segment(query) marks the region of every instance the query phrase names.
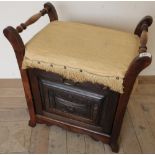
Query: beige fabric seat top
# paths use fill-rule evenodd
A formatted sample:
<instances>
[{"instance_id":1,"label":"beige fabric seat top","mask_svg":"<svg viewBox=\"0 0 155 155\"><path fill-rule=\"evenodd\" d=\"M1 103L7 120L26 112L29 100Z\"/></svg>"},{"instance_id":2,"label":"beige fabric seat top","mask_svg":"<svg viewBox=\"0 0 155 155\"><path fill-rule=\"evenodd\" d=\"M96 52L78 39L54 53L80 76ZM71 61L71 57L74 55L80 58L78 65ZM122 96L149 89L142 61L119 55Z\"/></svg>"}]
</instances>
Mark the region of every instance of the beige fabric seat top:
<instances>
[{"instance_id":1,"label":"beige fabric seat top","mask_svg":"<svg viewBox=\"0 0 155 155\"><path fill-rule=\"evenodd\" d=\"M56 21L49 24L33 37L26 45L26 50L24 59L23 64L23 69L28 68L38 68L44 70L53 72L58 73L68 79L81 82L84 81L88 81L103 84L109 87L113 90L118 92L123 93L123 79L127 71L129 66L132 61L138 54L139 41L138 37L133 34L96 26L78 23L72 22L68 22Z\"/></svg>"}]
</instances>

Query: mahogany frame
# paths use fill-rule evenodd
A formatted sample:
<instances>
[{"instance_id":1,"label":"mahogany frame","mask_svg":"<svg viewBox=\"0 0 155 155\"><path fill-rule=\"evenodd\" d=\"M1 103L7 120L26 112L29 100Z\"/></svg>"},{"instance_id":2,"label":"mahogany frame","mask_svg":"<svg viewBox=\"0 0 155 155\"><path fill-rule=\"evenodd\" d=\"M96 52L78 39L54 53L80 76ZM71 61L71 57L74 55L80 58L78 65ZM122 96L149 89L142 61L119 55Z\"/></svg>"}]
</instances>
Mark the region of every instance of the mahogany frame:
<instances>
[{"instance_id":1,"label":"mahogany frame","mask_svg":"<svg viewBox=\"0 0 155 155\"><path fill-rule=\"evenodd\" d=\"M45 123L49 125L56 124L67 129L77 132L81 133L85 133L89 135L98 140L100 140L104 142L109 144L114 152L118 152L119 148L118 144L118 140L121 129L123 119L128 102L131 93L133 88L134 83L139 73L145 68L151 64L152 58L151 54L146 53L147 49L146 45L147 41L147 35L148 27L152 25L153 20L151 16L147 16L142 19L137 26L134 33L140 37L140 43L139 54L132 62L129 67L124 79L123 84L124 88L124 92L123 94L119 94L118 106L117 106L115 118L113 124L112 133L110 137L103 134L103 135L100 134L96 132L93 133L92 131L79 127L72 126L62 122L46 118L42 116L37 115L36 116L33 102L32 91L30 85L29 77L28 75L28 71L21 68L25 52L25 46L19 34L21 32L25 29L30 25L37 21L40 17L46 15L44 14L48 14L50 21L51 22L55 20L58 20L58 16L56 11L54 7L50 2L44 4L44 9L41 10L41 11L30 18L24 23L20 24L16 29L10 26L6 27L3 32L5 36L11 44L14 50L18 63L22 79L26 99L30 117L29 126L33 127L38 123Z\"/></svg>"}]
</instances>

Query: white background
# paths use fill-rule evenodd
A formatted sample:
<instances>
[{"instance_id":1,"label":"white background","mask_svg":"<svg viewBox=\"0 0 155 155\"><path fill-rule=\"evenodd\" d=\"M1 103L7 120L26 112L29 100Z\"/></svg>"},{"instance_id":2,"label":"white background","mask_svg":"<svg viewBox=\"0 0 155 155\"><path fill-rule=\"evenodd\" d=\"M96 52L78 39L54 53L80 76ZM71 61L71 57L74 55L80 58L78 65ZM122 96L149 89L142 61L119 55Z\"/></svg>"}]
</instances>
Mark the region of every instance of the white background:
<instances>
[{"instance_id":1,"label":"white background","mask_svg":"<svg viewBox=\"0 0 155 155\"><path fill-rule=\"evenodd\" d=\"M105 1L97 2L75 2L77 1L71 2L60 2L56 1L52 2L55 6L60 20L71 21L77 21L104 26L116 29L130 32L134 32L135 27L142 17L146 15L151 15L155 20L155 2L103 2ZM4 36L2 31L5 27L10 25L15 27L21 23L26 21L29 17L36 13L43 8L43 4L46 2L30 2L0 2L0 78L20 78L20 76L17 64L13 50L11 46ZM154 43L155 35L155 23L149 28L149 35L148 50L153 56L153 61L150 67L149 67L141 73L144 75L155 75L155 41ZM48 15L43 16L38 22L33 25L28 27L28 29L24 31L21 35L24 41L25 42L29 40L33 35L49 22Z\"/></svg>"}]
</instances>

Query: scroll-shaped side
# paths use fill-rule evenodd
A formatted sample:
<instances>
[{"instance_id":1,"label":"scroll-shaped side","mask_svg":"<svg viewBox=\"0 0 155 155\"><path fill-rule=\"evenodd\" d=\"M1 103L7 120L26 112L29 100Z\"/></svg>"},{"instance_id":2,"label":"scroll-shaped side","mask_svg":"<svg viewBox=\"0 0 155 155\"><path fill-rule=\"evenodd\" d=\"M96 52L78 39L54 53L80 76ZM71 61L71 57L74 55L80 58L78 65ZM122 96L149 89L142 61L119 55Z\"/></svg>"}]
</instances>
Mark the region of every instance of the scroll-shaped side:
<instances>
[{"instance_id":1,"label":"scroll-shaped side","mask_svg":"<svg viewBox=\"0 0 155 155\"><path fill-rule=\"evenodd\" d=\"M17 29L12 28L14 27L9 26L3 30L3 32L5 36L11 44L15 52L19 67L20 69L21 67L22 63L25 52L25 47L22 39L16 30Z\"/></svg>"},{"instance_id":2,"label":"scroll-shaped side","mask_svg":"<svg viewBox=\"0 0 155 155\"><path fill-rule=\"evenodd\" d=\"M49 3L45 3L44 5L44 9L43 9L38 13L29 18L26 22L22 23L18 26L17 26L16 30L20 33L24 30L30 25L34 23L39 19L46 14L48 14L48 15L50 19L50 21L58 20L57 12L56 11L54 7L51 3L47 2Z\"/></svg>"},{"instance_id":3,"label":"scroll-shaped side","mask_svg":"<svg viewBox=\"0 0 155 155\"><path fill-rule=\"evenodd\" d=\"M125 112L133 87L135 81L139 73L144 69L151 64L152 58L151 54L146 52L147 50L146 43L147 45L147 36L148 28L152 23L153 20L151 16L147 16L143 18L137 26L135 32L135 34L139 36L140 37L140 41L139 54L132 62L129 67L127 72L126 72L124 80L123 79L124 92L125 93L121 94L119 99L117 108L114 122L112 130L110 144L112 148L113 151L117 152L118 150L118 139L120 132L123 119Z\"/></svg>"},{"instance_id":4,"label":"scroll-shaped side","mask_svg":"<svg viewBox=\"0 0 155 155\"><path fill-rule=\"evenodd\" d=\"M31 90L29 82L29 78L28 77L27 72L26 70L22 70L21 68L23 59L25 52L25 47L23 42L20 36L17 31L17 30L10 26L6 28L3 31L3 32L5 36L11 44L13 48L16 55L16 56L22 79L25 93L26 98L29 112L30 116L30 118L29 125L34 126L35 126L36 122L35 114L33 104L33 102Z\"/></svg>"},{"instance_id":5,"label":"scroll-shaped side","mask_svg":"<svg viewBox=\"0 0 155 155\"><path fill-rule=\"evenodd\" d=\"M135 30L134 34L138 35L140 37L142 32L144 28L143 24L144 25L147 25L147 27L150 27L153 21L153 18L150 16L145 16L138 24Z\"/></svg>"},{"instance_id":6,"label":"scroll-shaped side","mask_svg":"<svg viewBox=\"0 0 155 155\"><path fill-rule=\"evenodd\" d=\"M48 12L47 12L50 19L50 23L51 22L55 20L58 20L58 16L55 8L50 2L48 2L44 4L44 8L48 10Z\"/></svg>"},{"instance_id":7,"label":"scroll-shaped side","mask_svg":"<svg viewBox=\"0 0 155 155\"><path fill-rule=\"evenodd\" d=\"M134 83L139 73L144 69L151 64L152 58L151 54L147 53L140 53L139 56L138 56L134 59L130 65L128 70L125 76L123 83L124 89L124 93L120 95L119 101L118 102L118 106L116 112L116 114L112 130L111 139L110 145L111 145L113 151L118 152L118 139L120 132L123 119L126 109L129 99L130 96L133 88Z\"/></svg>"}]
</instances>

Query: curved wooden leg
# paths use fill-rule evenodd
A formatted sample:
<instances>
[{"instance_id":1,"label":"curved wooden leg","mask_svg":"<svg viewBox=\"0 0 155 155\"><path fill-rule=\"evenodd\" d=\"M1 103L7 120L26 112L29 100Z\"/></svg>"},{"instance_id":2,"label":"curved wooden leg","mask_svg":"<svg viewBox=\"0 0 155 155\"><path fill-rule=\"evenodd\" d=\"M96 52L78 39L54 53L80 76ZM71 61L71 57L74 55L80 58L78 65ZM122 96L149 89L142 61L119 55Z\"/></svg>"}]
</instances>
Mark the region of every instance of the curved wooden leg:
<instances>
[{"instance_id":1,"label":"curved wooden leg","mask_svg":"<svg viewBox=\"0 0 155 155\"><path fill-rule=\"evenodd\" d=\"M46 124L46 126L50 127L54 125L52 124Z\"/></svg>"},{"instance_id":2,"label":"curved wooden leg","mask_svg":"<svg viewBox=\"0 0 155 155\"><path fill-rule=\"evenodd\" d=\"M18 31L12 27L8 26L10 27L5 28L3 31L3 32L5 36L9 41L13 47L14 51L16 55L17 60L21 75L22 79L23 85L24 90L27 103L29 113L30 117L29 125L33 127L34 127L36 123L35 112L33 103L33 99L31 91L31 87L30 86L28 74L26 70L22 70L21 67L22 69L22 62L24 57L25 51L25 47L23 42L19 34L18 35Z\"/></svg>"},{"instance_id":3,"label":"curved wooden leg","mask_svg":"<svg viewBox=\"0 0 155 155\"><path fill-rule=\"evenodd\" d=\"M29 113L30 118L29 125L29 126L33 127L36 126L36 119L34 107L32 94L29 80L27 71L26 70L22 70L21 68L20 72L21 70L21 74L24 90L26 99Z\"/></svg>"},{"instance_id":4,"label":"curved wooden leg","mask_svg":"<svg viewBox=\"0 0 155 155\"><path fill-rule=\"evenodd\" d=\"M90 136L93 140L98 141L100 141L98 139L93 136Z\"/></svg>"},{"instance_id":5,"label":"curved wooden leg","mask_svg":"<svg viewBox=\"0 0 155 155\"><path fill-rule=\"evenodd\" d=\"M48 2L44 5L44 9L40 11L40 12L29 19L23 24L22 24L16 28L16 29L10 26L4 29L3 32L6 38L8 39L12 46L16 55L17 60L21 75L26 99L29 113L30 117L29 125L32 127L34 127L36 124L35 112L33 103L33 99L30 84L28 74L26 70L22 70L22 64L25 53L25 46L23 41L19 34L21 32L28 26L32 24L38 20L39 18L47 13L49 17L51 22L55 20L58 20L58 16L56 10L52 4Z\"/></svg>"},{"instance_id":6,"label":"curved wooden leg","mask_svg":"<svg viewBox=\"0 0 155 155\"><path fill-rule=\"evenodd\" d=\"M35 127L36 125L36 121L29 120L29 123L28 123L30 127Z\"/></svg>"},{"instance_id":7,"label":"curved wooden leg","mask_svg":"<svg viewBox=\"0 0 155 155\"><path fill-rule=\"evenodd\" d=\"M117 142L115 143L110 143L111 148L113 152L118 153L119 149L119 146Z\"/></svg>"}]
</instances>

